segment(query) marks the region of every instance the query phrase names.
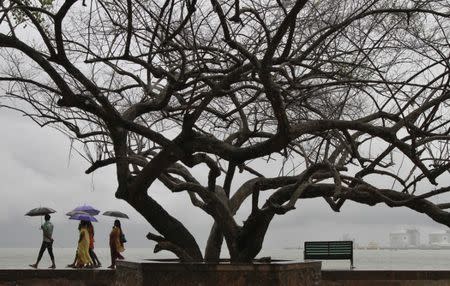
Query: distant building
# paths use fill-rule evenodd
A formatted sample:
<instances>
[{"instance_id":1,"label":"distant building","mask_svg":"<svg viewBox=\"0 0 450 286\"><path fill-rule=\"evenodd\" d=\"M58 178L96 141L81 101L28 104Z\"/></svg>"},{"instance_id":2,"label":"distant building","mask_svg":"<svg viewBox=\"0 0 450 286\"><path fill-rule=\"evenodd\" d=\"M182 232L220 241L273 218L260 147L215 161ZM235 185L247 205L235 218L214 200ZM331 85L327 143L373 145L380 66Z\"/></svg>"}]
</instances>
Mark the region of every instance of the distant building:
<instances>
[{"instance_id":1,"label":"distant building","mask_svg":"<svg viewBox=\"0 0 450 286\"><path fill-rule=\"evenodd\" d=\"M446 232L442 233L430 233L429 236L429 245L434 246L446 246L450 245L450 232L448 229Z\"/></svg>"},{"instance_id":2,"label":"distant building","mask_svg":"<svg viewBox=\"0 0 450 286\"><path fill-rule=\"evenodd\" d=\"M413 247L419 247L420 245L420 232L418 230L414 229L408 229L410 230L406 230L406 232L409 236L410 240L410 245Z\"/></svg>"},{"instance_id":3,"label":"distant building","mask_svg":"<svg viewBox=\"0 0 450 286\"><path fill-rule=\"evenodd\" d=\"M376 250L380 248L377 242L373 241L369 242L366 248L368 250Z\"/></svg>"},{"instance_id":4,"label":"distant building","mask_svg":"<svg viewBox=\"0 0 450 286\"><path fill-rule=\"evenodd\" d=\"M390 233L389 237L390 239L390 247L393 248L407 248L408 246L408 237L406 233L402 232L403 233Z\"/></svg>"},{"instance_id":5,"label":"distant building","mask_svg":"<svg viewBox=\"0 0 450 286\"><path fill-rule=\"evenodd\" d=\"M390 233L390 247L393 248L412 248L419 247L420 245L420 234L418 230L414 229L409 229L403 232L394 233Z\"/></svg>"}]
</instances>

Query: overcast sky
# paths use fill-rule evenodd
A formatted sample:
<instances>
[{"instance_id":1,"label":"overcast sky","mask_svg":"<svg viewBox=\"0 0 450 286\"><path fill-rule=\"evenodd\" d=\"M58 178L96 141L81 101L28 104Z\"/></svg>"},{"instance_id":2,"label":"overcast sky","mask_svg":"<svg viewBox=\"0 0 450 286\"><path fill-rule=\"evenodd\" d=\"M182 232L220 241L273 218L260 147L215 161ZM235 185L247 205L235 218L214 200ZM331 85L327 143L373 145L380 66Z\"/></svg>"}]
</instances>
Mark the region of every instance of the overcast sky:
<instances>
[{"instance_id":1,"label":"overcast sky","mask_svg":"<svg viewBox=\"0 0 450 286\"><path fill-rule=\"evenodd\" d=\"M30 209L41 206L53 207L57 212L52 219L55 225L55 247L74 247L77 239L77 222L68 220L65 213L82 204L91 204L102 211L111 210L120 210L130 215L130 220L124 220L123 225L128 241L128 247L154 247L154 243L146 240L145 235L151 228L145 220L125 202L114 198L116 183L113 167L103 169L92 175L85 175L84 172L88 165L81 157L74 152L70 153L70 142L65 136L50 128L41 128L28 119L6 109L0 109L0 160L0 188L1 192L0 209L0 228L2 232L0 247L38 247L41 241L40 218L23 216ZM428 233L444 231L446 227L436 223L427 217L405 208L392 209L384 206L370 207L347 202L339 213L333 213L322 199L298 201L297 209L285 215L275 218L268 232L264 247L266 249L298 246L305 240L332 240L339 239L346 233L355 238L358 244L366 244L370 241L376 241L384 246L388 243L389 233L412 227L421 230L423 244L428 242ZM159 184L154 184L149 192L173 215L187 225L203 248L212 222L208 216L191 206L185 195L172 194ZM100 216L96 228L96 242L98 247L107 246L107 237L114 218ZM245 210L238 214L239 220L244 214Z\"/></svg>"}]
</instances>

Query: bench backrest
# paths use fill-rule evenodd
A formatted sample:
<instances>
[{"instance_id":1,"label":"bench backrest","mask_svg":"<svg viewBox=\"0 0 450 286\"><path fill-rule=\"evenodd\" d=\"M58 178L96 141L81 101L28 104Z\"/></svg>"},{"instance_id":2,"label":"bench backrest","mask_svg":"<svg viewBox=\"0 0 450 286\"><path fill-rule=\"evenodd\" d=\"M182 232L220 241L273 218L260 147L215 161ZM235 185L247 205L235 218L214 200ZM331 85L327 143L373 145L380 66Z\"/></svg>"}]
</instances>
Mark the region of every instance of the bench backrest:
<instances>
[{"instance_id":1,"label":"bench backrest","mask_svg":"<svg viewBox=\"0 0 450 286\"><path fill-rule=\"evenodd\" d=\"M304 247L304 259L353 259L353 241L311 241L309 242L305 242Z\"/></svg>"}]
</instances>

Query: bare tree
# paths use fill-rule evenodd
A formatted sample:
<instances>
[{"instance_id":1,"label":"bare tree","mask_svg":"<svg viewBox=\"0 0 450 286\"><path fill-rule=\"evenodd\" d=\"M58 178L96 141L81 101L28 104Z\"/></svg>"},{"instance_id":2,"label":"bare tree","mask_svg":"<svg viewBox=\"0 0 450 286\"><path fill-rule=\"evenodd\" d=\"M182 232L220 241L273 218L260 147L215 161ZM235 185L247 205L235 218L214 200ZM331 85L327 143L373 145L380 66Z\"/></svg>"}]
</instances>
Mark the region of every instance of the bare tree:
<instances>
[{"instance_id":1,"label":"bare tree","mask_svg":"<svg viewBox=\"0 0 450 286\"><path fill-rule=\"evenodd\" d=\"M80 154L92 163L86 174L112 164L116 165L118 185L116 197L125 200L143 216L159 233L146 236L157 243L154 251L169 250L185 261L217 261L224 239L233 262L251 261L261 249L265 234L273 217L293 210L298 199L323 198L337 213L347 200L369 205L383 203L391 207L404 206L427 215L437 222L450 226L449 204L437 204L433 198L450 190L443 179L450 166L449 138L450 5L448 1L378 0L321 1L219 0L93 0L83 4L78 1L2 0L0 4L0 46L3 60L1 78L3 89L1 105L22 112L40 125L53 125L84 147ZM194 206L199 208L214 219L206 249L203 253L189 230L155 201L148 189L158 179L173 193L186 192ZM251 210L243 224L235 220L235 215L246 200L251 201ZM267 160L279 160L281 168L268 176L264 165ZM207 179L195 178L191 169L200 165L207 171ZM244 175L253 177L241 185L236 182ZM260 192L267 194L268 200L260 202Z\"/></svg>"}]
</instances>

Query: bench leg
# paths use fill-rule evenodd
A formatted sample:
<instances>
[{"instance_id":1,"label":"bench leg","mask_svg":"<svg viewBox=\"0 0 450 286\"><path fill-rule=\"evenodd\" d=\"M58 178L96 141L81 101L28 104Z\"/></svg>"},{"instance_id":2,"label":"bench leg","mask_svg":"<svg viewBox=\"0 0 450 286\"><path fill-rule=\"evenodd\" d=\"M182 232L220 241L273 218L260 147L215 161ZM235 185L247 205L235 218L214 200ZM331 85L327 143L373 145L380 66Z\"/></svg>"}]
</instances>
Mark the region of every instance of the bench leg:
<instances>
[{"instance_id":1,"label":"bench leg","mask_svg":"<svg viewBox=\"0 0 450 286\"><path fill-rule=\"evenodd\" d=\"M353 262L353 258L351 258L350 261L351 262L350 269L354 269L355 268Z\"/></svg>"}]
</instances>

